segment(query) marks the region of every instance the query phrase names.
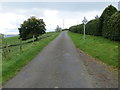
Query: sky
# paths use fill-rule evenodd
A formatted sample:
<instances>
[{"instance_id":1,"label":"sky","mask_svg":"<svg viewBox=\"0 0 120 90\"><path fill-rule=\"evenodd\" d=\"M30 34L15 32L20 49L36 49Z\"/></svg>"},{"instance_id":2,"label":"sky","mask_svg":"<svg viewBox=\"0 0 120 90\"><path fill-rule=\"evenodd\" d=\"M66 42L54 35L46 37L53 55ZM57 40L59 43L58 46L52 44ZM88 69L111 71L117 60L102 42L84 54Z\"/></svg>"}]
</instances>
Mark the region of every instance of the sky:
<instances>
[{"instance_id":1,"label":"sky","mask_svg":"<svg viewBox=\"0 0 120 90\"><path fill-rule=\"evenodd\" d=\"M116 2L0 2L0 33L7 34L19 34L18 28L20 27L20 23L21 25L25 19L26 21L29 17L34 16L35 16L40 19L43 19L46 25L46 30L47 32L52 31L54 31L57 25L58 25L62 28L69 28L69 27L74 25L81 24L85 16L88 21L89 21L92 19L94 19L96 15L100 16L105 8L109 5L111 5L111 4L117 8L118 8L118 3ZM64 21L64 26L63 24Z\"/></svg>"}]
</instances>

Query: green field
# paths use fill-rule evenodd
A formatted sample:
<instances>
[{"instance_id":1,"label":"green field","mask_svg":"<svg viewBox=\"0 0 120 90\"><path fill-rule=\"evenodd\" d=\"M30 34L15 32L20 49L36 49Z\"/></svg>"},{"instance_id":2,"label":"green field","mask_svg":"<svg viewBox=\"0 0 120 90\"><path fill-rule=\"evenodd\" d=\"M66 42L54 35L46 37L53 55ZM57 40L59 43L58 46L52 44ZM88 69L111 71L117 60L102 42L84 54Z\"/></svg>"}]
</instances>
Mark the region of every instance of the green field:
<instances>
[{"instance_id":1,"label":"green field","mask_svg":"<svg viewBox=\"0 0 120 90\"><path fill-rule=\"evenodd\" d=\"M111 66L115 68L120 68L120 66L118 64L118 42L112 41L109 40L102 37L94 36L86 35L86 39L84 42L83 37L83 36L84 35L75 33L69 32L68 33L69 35L78 49L79 47L80 49L81 50L92 56L97 59L105 63L110 66Z\"/></svg>"},{"instance_id":2,"label":"green field","mask_svg":"<svg viewBox=\"0 0 120 90\"><path fill-rule=\"evenodd\" d=\"M3 38L2 42L2 46L5 46L6 45L6 41L8 45L17 44L19 44L20 43L19 36L13 36L15 37ZM54 33L50 32L45 33L47 34L43 34L43 35L38 37L38 38L43 37L47 35L52 35ZM24 43L30 41L34 40L32 39L34 38L23 41L21 42Z\"/></svg>"},{"instance_id":3,"label":"green field","mask_svg":"<svg viewBox=\"0 0 120 90\"><path fill-rule=\"evenodd\" d=\"M20 42L19 38L18 40L19 36L13 36L15 37L3 38L2 43L3 47L7 41L8 45L15 44L21 43Z\"/></svg>"},{"instance_id":4,"label":"green field","mask_svg":"<svg viewBox=\"0 0 120 90\"><path fill-rule=\"evenodd\" d=\"M15 75L16 75L23 66L29 62L35 57L37 53L41 51L49 42L56 38L59 34L60 33L51 33L49 34L53 34L49 37L44 38L39 41L36 42L23 45L22 51L20 51L20 46L10 47L9 50L10 48L9 57L7 58L5 58L3 54L2 65L2 69L3 67L2 74L2 82L4 83ZM17 37L13 37L9 38L5 38L7 39L11 39L10 43L12 43L13 40L15 44L16 43L19 42L15 40L17 40ZM48 34L48 33L44 35L43 36L49 35Z\"/></svg>"}]
</instances>

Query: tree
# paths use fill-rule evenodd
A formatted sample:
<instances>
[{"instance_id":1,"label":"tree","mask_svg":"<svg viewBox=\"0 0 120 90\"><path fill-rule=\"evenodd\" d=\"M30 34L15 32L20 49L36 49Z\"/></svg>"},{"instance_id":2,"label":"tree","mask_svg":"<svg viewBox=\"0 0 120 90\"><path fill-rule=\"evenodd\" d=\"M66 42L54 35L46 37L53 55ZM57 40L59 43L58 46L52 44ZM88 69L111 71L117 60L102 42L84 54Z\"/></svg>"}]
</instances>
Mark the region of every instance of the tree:
<instances>
[{"instance_id":1,"label":"tree","mask_svg":"<svg viewBox=\"0 0 120 90\"><path fill-rule=\"evenodd\" d=\"M62 30L62 29L58 24L55 30L57 32L63 31Z\"/></svg>"},{"instance_id":2,"label":"tree","mask_svg":"<svg viewBox=\"0 0 120 90\"><path fill-rule=\"evenodd\" d=\"M117 10L114 6L110 5L109 6L105 8L105 9L100 17L99 22L99 31L100 35L104 34L105 32L105 27L107 22L111 15L112 16L116 11L117 13Z\"/></svg>"},{"instance_id":3,"label":"tree","mask_svg":"<svg viewBox=\"0 0 120 90\"><path fill-rule=\"evenodd\" d=\"M99 18L98 14L97 16L96 14L95 19Z\"/></svg>"},{"instance_id":4,"label":"tree","mask_svg":"<svg viewBox=\"0 0 120 90\"><path fill-rule=\"evenodd\" d=\"M44 34L46 30L45 28L45 24L43 20L44 19L37 19L37 18L33 16L29 18L27 19L29 20L24 21L23 24L20 25L20 28L18 28L20 35L20 39L21 37L23 41L24 40L29 39L33 37L33 34L35 36L36 40L38 40L38 36Z\"/></svg>"}]
</instances>

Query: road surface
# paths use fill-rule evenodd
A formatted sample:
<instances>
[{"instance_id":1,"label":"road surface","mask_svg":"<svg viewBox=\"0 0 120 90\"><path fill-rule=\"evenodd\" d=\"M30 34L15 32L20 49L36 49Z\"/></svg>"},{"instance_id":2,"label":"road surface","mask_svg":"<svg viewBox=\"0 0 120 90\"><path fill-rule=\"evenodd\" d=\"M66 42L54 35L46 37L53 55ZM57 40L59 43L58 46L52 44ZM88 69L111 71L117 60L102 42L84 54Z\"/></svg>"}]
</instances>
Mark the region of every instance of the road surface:
<instances>
[{"instance_id":1,"label":"road surface","mask_svg":"<svg viewBox=\"0 0 120 90\"><path fill-rule=\"evenodd\" d=\"M7 82L4 86L4 88L94 88L93 83L93 81L91 77L88 73L78 52L70 38L67 34L67 32L62 32L59 36L46 46L31 62L24 67L22 69L16 76Z\"/></svg>"}]
</instances>

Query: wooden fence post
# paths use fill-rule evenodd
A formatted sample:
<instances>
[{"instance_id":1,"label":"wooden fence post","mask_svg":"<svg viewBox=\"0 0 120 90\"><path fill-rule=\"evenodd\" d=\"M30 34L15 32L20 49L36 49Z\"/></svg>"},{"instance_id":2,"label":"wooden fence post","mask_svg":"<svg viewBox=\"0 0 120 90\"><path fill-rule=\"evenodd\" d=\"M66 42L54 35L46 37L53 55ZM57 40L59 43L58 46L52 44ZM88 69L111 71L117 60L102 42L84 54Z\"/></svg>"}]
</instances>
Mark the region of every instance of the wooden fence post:
<instances>
[{"instance_id":1,"label":"wooden fence post","mask_svg":"<svg viewBox=\"0 0 120 90\"><path fill-rule=\"evenodd\" d=\"M35 42L34 38L36 37L33 35L33 45L36 45Z\"/></svg>"},{"instance_id":2,"label":"wooden fence post","mask_svg":"<svg viewBox=\"0 0 120 90\"><path fill-rule=\"evenodd\" d=\"M34 42L34 34L33 36L33 44Z\"/></svg>"},{"instance_id":3,"label":"wooden fence post","mask_svg":"<svg viewBox=\"0 0 120 90\"><path fill-rule=\"evenodd\" d=\"M22 38L20 38L20 51L22 51Z\"/></svg>"},{"instance_id":4,"label":"wooden fence post","mask_svg":"<svg viewBox=\"0 0 120 90\"><path fill-rule=\"evenodd\" d=\"M6 41L5 52L5 57L8 58L9 58L9 54L8 45Z\"/></svg>"}]
</instances>

